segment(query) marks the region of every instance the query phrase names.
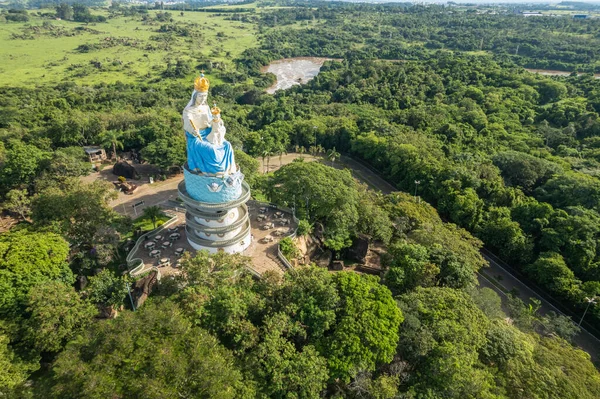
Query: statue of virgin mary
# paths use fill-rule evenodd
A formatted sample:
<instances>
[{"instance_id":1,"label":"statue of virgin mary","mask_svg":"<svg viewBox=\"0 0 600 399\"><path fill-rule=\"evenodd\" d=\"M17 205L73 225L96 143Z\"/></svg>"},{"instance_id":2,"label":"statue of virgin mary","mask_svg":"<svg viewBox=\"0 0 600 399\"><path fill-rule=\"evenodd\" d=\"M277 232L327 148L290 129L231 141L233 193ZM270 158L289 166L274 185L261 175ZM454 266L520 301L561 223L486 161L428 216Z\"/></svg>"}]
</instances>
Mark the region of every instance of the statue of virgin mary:
<instances>
[{"instance_id":1,"label":"statue of virgin mary","mask_svg":"<svg viewBox=\"0 0 600 399\"><path fill-rule=\"evenodd\" d=\"M220 110L215 107L215 116L207 104L209 81L202 75L196 79L191 100L184 109L182 114L183 124L187 142L187 162L189 170L196 173L204 173L214 175L230 175L236 173L237 169L235 163L233 150L230 143L224 139L225 129L220 118ZM219 131L212 132L213 128Z\"/></svg>"}]
</instances>

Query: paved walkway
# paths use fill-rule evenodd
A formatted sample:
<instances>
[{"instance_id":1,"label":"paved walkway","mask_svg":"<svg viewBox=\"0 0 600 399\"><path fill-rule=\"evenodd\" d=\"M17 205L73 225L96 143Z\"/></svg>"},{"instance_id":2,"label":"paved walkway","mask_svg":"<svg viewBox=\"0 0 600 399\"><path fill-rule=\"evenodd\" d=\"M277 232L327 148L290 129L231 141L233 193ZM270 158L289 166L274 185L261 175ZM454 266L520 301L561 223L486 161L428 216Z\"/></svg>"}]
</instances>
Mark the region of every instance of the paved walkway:
<instances>
[{"instance_id":1,"label":"paved walkway","mask_svg":"<svg viewBox=\"0 0 600 399\"><path fill-rule=\"evenodd\" d=\"M139 180L129 180L138 186L132 195L127 195L121 192L118 193L118 198L110 203L114 210L122 214L127 215L133 218L141 214L146 207L158 205L169 200L174 200L178 198L177 186L183 178L183 174L179 174L166 180L149 183L149 175L155 175L156 173L151 166L135 164L135 167L141 177ZM93 173L81 179L86 182L101 180L112 182L117 180L117 176L112 174L112 165L107 165L102 171ZM133 209L133 205L144 200L144 204L137 206Z\"/></svg>"},{"instance_id":2,"label":"paved walkway","mask_svg":"<svg viewBox=\"0 0 600 399\"><path fill-rule=\"evenodd\" d=\"M110 204L116 212L135 218L141 214L144 208L151 206L170 204L178 197L177 186L183 178L183 173L166 180L149 184L149 179L143 168L139 168L140 165L135 165L142 177L138 180L132 180L138 187L133 194L129 195L119 192L117 199ZM275 222L275 228L265 230L261 228L264 223L257 222L258 208L249 202L249 215L251 222L252 234L254 238L253 243L243 254L251 257L255 270L261 274L269 270L282 275L285 269L277 257L277 246L281 237L274 235L274 241L270 243L263 243L259 240L266 236L271 235L274 231L284 228L278 225L278 219L273 219L273 211L269 209L266 213L268 221ZM102 171L94 173L83 178L84 181L90 182L96 180L116 181L116 177L111 172L112 167L108 167ZM179 229L183 236L177 246L163 251L162 257L170 257L174 262L176 258L172 253L176 247L183 247L187 250L194 251L185 238L185 229ZM144 263L149 267L157 263L157 259L150 258L144 249L140 248L138 256L143 259ZM176 274L178 270L172 267L163 267L160 272L165 275ZM282 157L283 165L292 162L297 156L286 155ZM185 224L185 216L184 212L178 212L179 220L178 225ZM279 168L279 161L268 170L275 170ZM296 226L292 225L284 227L286 231ZM285 214L284 218L291 220L291 215ZM134 208L133 205L143 201L144 203ZM306 155L306 159L313 160L316 158Z\"/></svg>"}]
</instances>

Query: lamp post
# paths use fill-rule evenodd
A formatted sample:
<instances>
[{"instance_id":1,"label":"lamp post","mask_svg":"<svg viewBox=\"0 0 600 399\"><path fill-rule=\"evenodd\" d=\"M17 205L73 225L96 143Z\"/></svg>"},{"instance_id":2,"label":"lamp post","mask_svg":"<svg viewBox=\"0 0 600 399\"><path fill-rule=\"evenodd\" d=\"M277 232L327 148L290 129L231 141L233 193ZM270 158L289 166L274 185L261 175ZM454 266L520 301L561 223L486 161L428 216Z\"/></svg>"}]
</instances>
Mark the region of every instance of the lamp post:
<instances>
[{"instance_id":1,"label":"lamp post","mask_svg":"<svg viewBox=\"0 0 600 399\"><path fill-rule=\"evenodd\" d=\"M126 287L128 291L128 293L131 303L133 311L135 312L136 310L132 296L130 288L130 286L129 282L126 282Z\"/></svg>"},{"instance_id":2,"label":"lamp post","mask_svg":"<svg viewBox=\"0 0 600 399\"><path fill-rule=\"evenodd\" d=\"M420 183L420 180L416 180L414 181L415 185L415 193L414 195L416 201L417 199L417 189Z\"/></svg>"},{"instance_id":3,"label":"lamp post","mask_svg":"<svg viewBox=\"0 0 600 399\"><path fill-rule=\"evenodd\" d=\"M594 296L595 297L588 298L590 297L586 297L585 300L586 300L588 304L587 305L583 315L582 316L578 325L580 327L585 316L591 304L595 304L597 303L596 299L598 298Z\"/></svg>"}]
</instances>

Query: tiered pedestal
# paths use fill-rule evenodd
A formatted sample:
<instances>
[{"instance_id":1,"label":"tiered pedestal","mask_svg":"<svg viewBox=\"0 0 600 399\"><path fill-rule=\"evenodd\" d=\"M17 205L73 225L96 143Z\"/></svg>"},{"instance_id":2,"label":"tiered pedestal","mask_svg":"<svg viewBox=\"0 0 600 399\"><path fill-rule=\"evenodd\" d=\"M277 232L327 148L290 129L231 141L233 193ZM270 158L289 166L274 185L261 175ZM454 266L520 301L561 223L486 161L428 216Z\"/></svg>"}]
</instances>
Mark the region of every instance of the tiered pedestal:
<instances>
[{"instance_id":1,"label":"tiered pedestal","mask_svg":"<svg viewBox=\"0 0 600 399\"><path fill-rule=\"evenodd\" d=\"M251 230L246 203L250 197L250 188L243 180L243 175L234 176L233 180L223 180L222 178L193 173L184 168L184 179L178 186L179 195L185 204L186 210L186 232L188 241L195 250L206 250L212 253L223 251L229 253L238 253L244 251L251 243Z\"/></svg>"}]
</instances>

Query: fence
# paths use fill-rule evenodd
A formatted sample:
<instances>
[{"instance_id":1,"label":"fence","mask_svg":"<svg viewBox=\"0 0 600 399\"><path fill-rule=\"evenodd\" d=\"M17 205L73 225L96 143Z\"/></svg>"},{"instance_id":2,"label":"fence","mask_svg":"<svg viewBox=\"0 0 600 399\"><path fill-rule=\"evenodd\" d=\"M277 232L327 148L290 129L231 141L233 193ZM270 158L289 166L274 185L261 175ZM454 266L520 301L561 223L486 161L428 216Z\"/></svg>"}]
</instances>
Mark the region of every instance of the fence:
<instances>
[{"instance_id":1,"label":"fence","mask_svg":"<svg viewBox=\"0 0 600 399\"><path fill-rule=\"evenodd\" d=\"M178 220L178 216L171 212L166 211L164 215L170 216L170 219L162 225L155 229L141 235L132 249L131 249L126 258L126 262L128 267L130 276L135 277L139 277L155 269L158 273L158 277L160 280L160 272L158 268L154 266L148 269L144 270L145 264L141 258L133 258L139 249L141 244L150 236L154 235L174 224Z\"/></svg>"},{"instance_id":2,"label":"fence","mask_svg":"<svg viewBox=\"0 0 600 399\"><path fill-rule=\"evenodd\" d=\"M269 203L260 202L256 201L251 201L259 206L265 207L269 207L292 215L293 220L296 225L296 227L293 232L285 236L284 238L290 238L292 239L296 237L297 232L297 228L299 221L295 216L295 212L290 208L279 206L273 205ZM293 266L291 264L283 254L281 251L280 243L277 246L277 256L279 259L288 270L293 270Z\"/></svg>"}]
</instances>

